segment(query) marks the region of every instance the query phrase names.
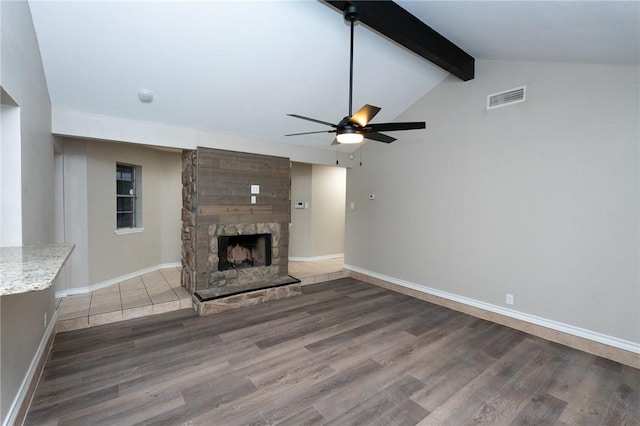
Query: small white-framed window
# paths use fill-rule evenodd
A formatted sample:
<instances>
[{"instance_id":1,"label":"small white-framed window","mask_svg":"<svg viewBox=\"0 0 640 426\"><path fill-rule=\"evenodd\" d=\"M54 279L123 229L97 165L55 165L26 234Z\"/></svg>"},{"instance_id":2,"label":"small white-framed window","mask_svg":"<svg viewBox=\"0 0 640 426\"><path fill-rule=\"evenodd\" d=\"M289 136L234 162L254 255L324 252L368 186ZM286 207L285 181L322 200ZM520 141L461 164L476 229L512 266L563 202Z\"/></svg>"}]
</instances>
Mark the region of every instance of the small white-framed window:
<instances>
[{"instance_id":1,"label":"small white-framed window","mask_svg":"<svg viewBox=\"0 0 640 426\"><path fill-rule=\"evenodd\" d=\"M137 229L142 228L142 205L141 182L142 177L141 166L128 164L116 163L116 230Z\"/></svg>"}]
</instances>

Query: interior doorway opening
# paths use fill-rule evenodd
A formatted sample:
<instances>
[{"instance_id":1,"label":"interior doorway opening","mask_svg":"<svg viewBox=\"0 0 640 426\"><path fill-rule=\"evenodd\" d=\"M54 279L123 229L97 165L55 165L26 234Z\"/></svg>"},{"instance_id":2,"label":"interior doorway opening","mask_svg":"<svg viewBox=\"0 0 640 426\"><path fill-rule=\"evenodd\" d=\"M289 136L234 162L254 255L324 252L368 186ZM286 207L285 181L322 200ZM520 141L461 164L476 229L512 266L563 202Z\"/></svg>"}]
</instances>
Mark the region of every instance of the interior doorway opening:
<instances>
[{"instance_id":1,"label":"interior doorway opening","mask_svg":"<svg viewBox=\"0 0 640 426\"><path fill-rule=\"evenodd\" d=\"M291 216L289 250L289 259L293 261L314 261L340 258L344 256L345 217L346 197L346 168L333 166L292 162L291 167Z\"/></svg>"}]
</instances>

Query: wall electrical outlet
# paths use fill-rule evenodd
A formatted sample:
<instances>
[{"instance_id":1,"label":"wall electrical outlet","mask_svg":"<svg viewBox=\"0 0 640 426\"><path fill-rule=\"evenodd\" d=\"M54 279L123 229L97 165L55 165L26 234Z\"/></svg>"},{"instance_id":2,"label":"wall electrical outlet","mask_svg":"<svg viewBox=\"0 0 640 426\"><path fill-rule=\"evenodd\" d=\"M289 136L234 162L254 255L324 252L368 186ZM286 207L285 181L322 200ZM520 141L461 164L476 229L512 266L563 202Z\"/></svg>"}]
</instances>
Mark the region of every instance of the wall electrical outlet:
<instances>
[{"instance_id":1,"label":"wall electrical outlet","mask_svg":"<svg viewBox=\"0 0 640 426\"><path fill-rule=\"evenodd\" d=\"M515 304L514 303L514 298L513 294L506 293L506 304L511 305Z\"/></svg>"}]
</instances>

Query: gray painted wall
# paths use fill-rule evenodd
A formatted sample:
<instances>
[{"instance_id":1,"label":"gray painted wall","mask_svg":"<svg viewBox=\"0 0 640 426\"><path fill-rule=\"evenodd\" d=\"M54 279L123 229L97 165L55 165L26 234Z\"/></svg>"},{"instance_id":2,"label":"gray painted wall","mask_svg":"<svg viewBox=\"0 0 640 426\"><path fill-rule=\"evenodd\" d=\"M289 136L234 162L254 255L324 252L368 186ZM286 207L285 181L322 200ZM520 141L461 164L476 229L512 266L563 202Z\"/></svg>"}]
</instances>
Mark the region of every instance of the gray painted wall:
<instances>
[{"instance_id":1,"label":"gray painted wall","mask_svg":"<svg viewBox=\"0 0 640 426\"><path fill-rule=\"evenodd\" d=\"M146 268L170 262L180 262L181 196L181 153L161 151L150 148L124 144L90 141L87 145L88 168L89 172L87 188L88 193L89 255L89 282L94 284ZM115 235L116 223L115 171L117 162L137 165L142 167L142 233Z\"/></svg>"},{"instance_id":2,"label":"gray painted wall","mask_svg":"<svg viewBox=\"0 0 640 426\"><path fill-rule=\"evenodd\" d=\"M346 177L346 169L339 167L320 165L313 165L312 172L312 257L340 254L344 253L345 211Z\"/></svg>"},{"instance_id":3,"label":"gray painted wall","mask_svg":"<svg viewBox=\"0 0 640 426\"><path fill-rule=\"evenodd\" d=\"M51 133L51 107L36 38L27 1L1 1L1 13L0 38L2 42L1 55L0 85L13 98L20 108L20 125L22 172L15 182L22 187L22 244L52 243L54 236L53 217L53 189L54 175L53 148L54 142ZM0 298L1 311L0 366L0 420L5 421L44 334L43 319L45 312L50 319L55 309L55 302L52 289L43 291Z\"/></svg>"},{"instance_id":4,"label":"gray painted wall","mask_svg":"<svg viewBox=\"0 0 640 426\"><path fill-rule=\"evenodd\" d=\"M307 202L311 205L312 195L312 165L310 164L293 162L291 169L291 219L292 227L290 228L289 257L311 257L311 233L312 229L311 218L311 209L295 209L295 202Z\"/></svg>"},{"instance_id":5,"label":"gray painted wall","mask_svg":"<svg viewBox=\"0 0 640 426\"><path fill-rule=\"evenodd\" d=\"M101 141L64 140L65 184L65 205L66 241L76 243L77 247L67 266L67 290L83 288L163 264L180 262L181 162L181 154L177 152L161 151L149 147ZM116 235L116 219L115 174L116 162L142 166L142 232L122 235Z\"/></svg>"},{"instance_id":6,"label":"gray painted wall","mask_svg":"<svg viewBox=\"0 0 640 426\"><path fill-rule=\"evenodd\" d=\"M22 189L19 184L21 173L21 149L20 108L14 105L12 99L4 90L0 89L0 95L2 103L0 107L0 138L2 142L0 146L0 196L1 200L0 211L0 247L18 246L22 244L22 208L21 203Z\"/></svg>"},{"instance_id":7,"label":"gray painted wall","mask_svg":"<svg viewBox=\"0 0 640 426\"><path fill-rule=\"evenodd\" d=\"M369 144L366 165L348 170L347 202L356 202L356 210L347 210L346 263L408 282L504 307L506 292L515 295L514 310L632 342L640 342L639 225L639 68L634 66L478 61L476 79L464 83L454 78L447 79L400 117L398 121L426 120L427 130L398 134L399 140L390 145ZM527 84L528 102L489 111L485 109L487 95ZM368 193L376 193L376 201L366 201Z\"/></svg>"},{"instance_id":8,"label":"gray painted wall","mask_svg":"<svg viewBox=\"0 0 640 426\"><path fill-rule=\"evenodd\" d=\"M65 269L65 288L56 290L64 290L74 287L74 284L79 286L88 285L89 279L89 259L88 255L89 239L87 188L88 174L86 142L79 140L63 141L63 200L64 210L63 214L64 232L64 242L76 244L73 254L68 260Z\"/></svg>"}]
</instances>

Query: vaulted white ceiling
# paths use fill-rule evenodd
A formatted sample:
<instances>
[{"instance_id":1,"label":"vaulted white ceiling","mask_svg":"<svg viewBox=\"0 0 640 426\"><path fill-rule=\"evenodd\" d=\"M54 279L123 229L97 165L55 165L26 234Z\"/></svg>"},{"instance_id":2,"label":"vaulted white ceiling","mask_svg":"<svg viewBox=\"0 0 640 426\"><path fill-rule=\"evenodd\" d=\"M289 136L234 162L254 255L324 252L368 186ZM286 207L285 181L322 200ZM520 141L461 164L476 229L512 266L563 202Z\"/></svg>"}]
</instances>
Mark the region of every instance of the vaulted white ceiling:
<instances>
[{"instance_id":1,"label":"vaulted white ceiling","mask_svg":"<svg viewBox=\"0 0 640 426\"><path fill-rule=\"evenodd\" d=\"M319 1L202 1L196 2L130 1L31 1L30 5L53 107L253 137L267 140L329 149L334 135L326 134L284 138L285 133L324 130L323 126L285 116L295 113L335 123L348 113L349 28L338 11ZM396 2L476 58L535 61L610 63L640 63L640 2L570 2L400 1ZM365 103L383 107L374 122L392 121L449 74L365 27L359 24L355 31L354 110ZM136 93L143 88L153 91L154 101L148 105L140 102Z\"/></svg>"}]
</instances>

